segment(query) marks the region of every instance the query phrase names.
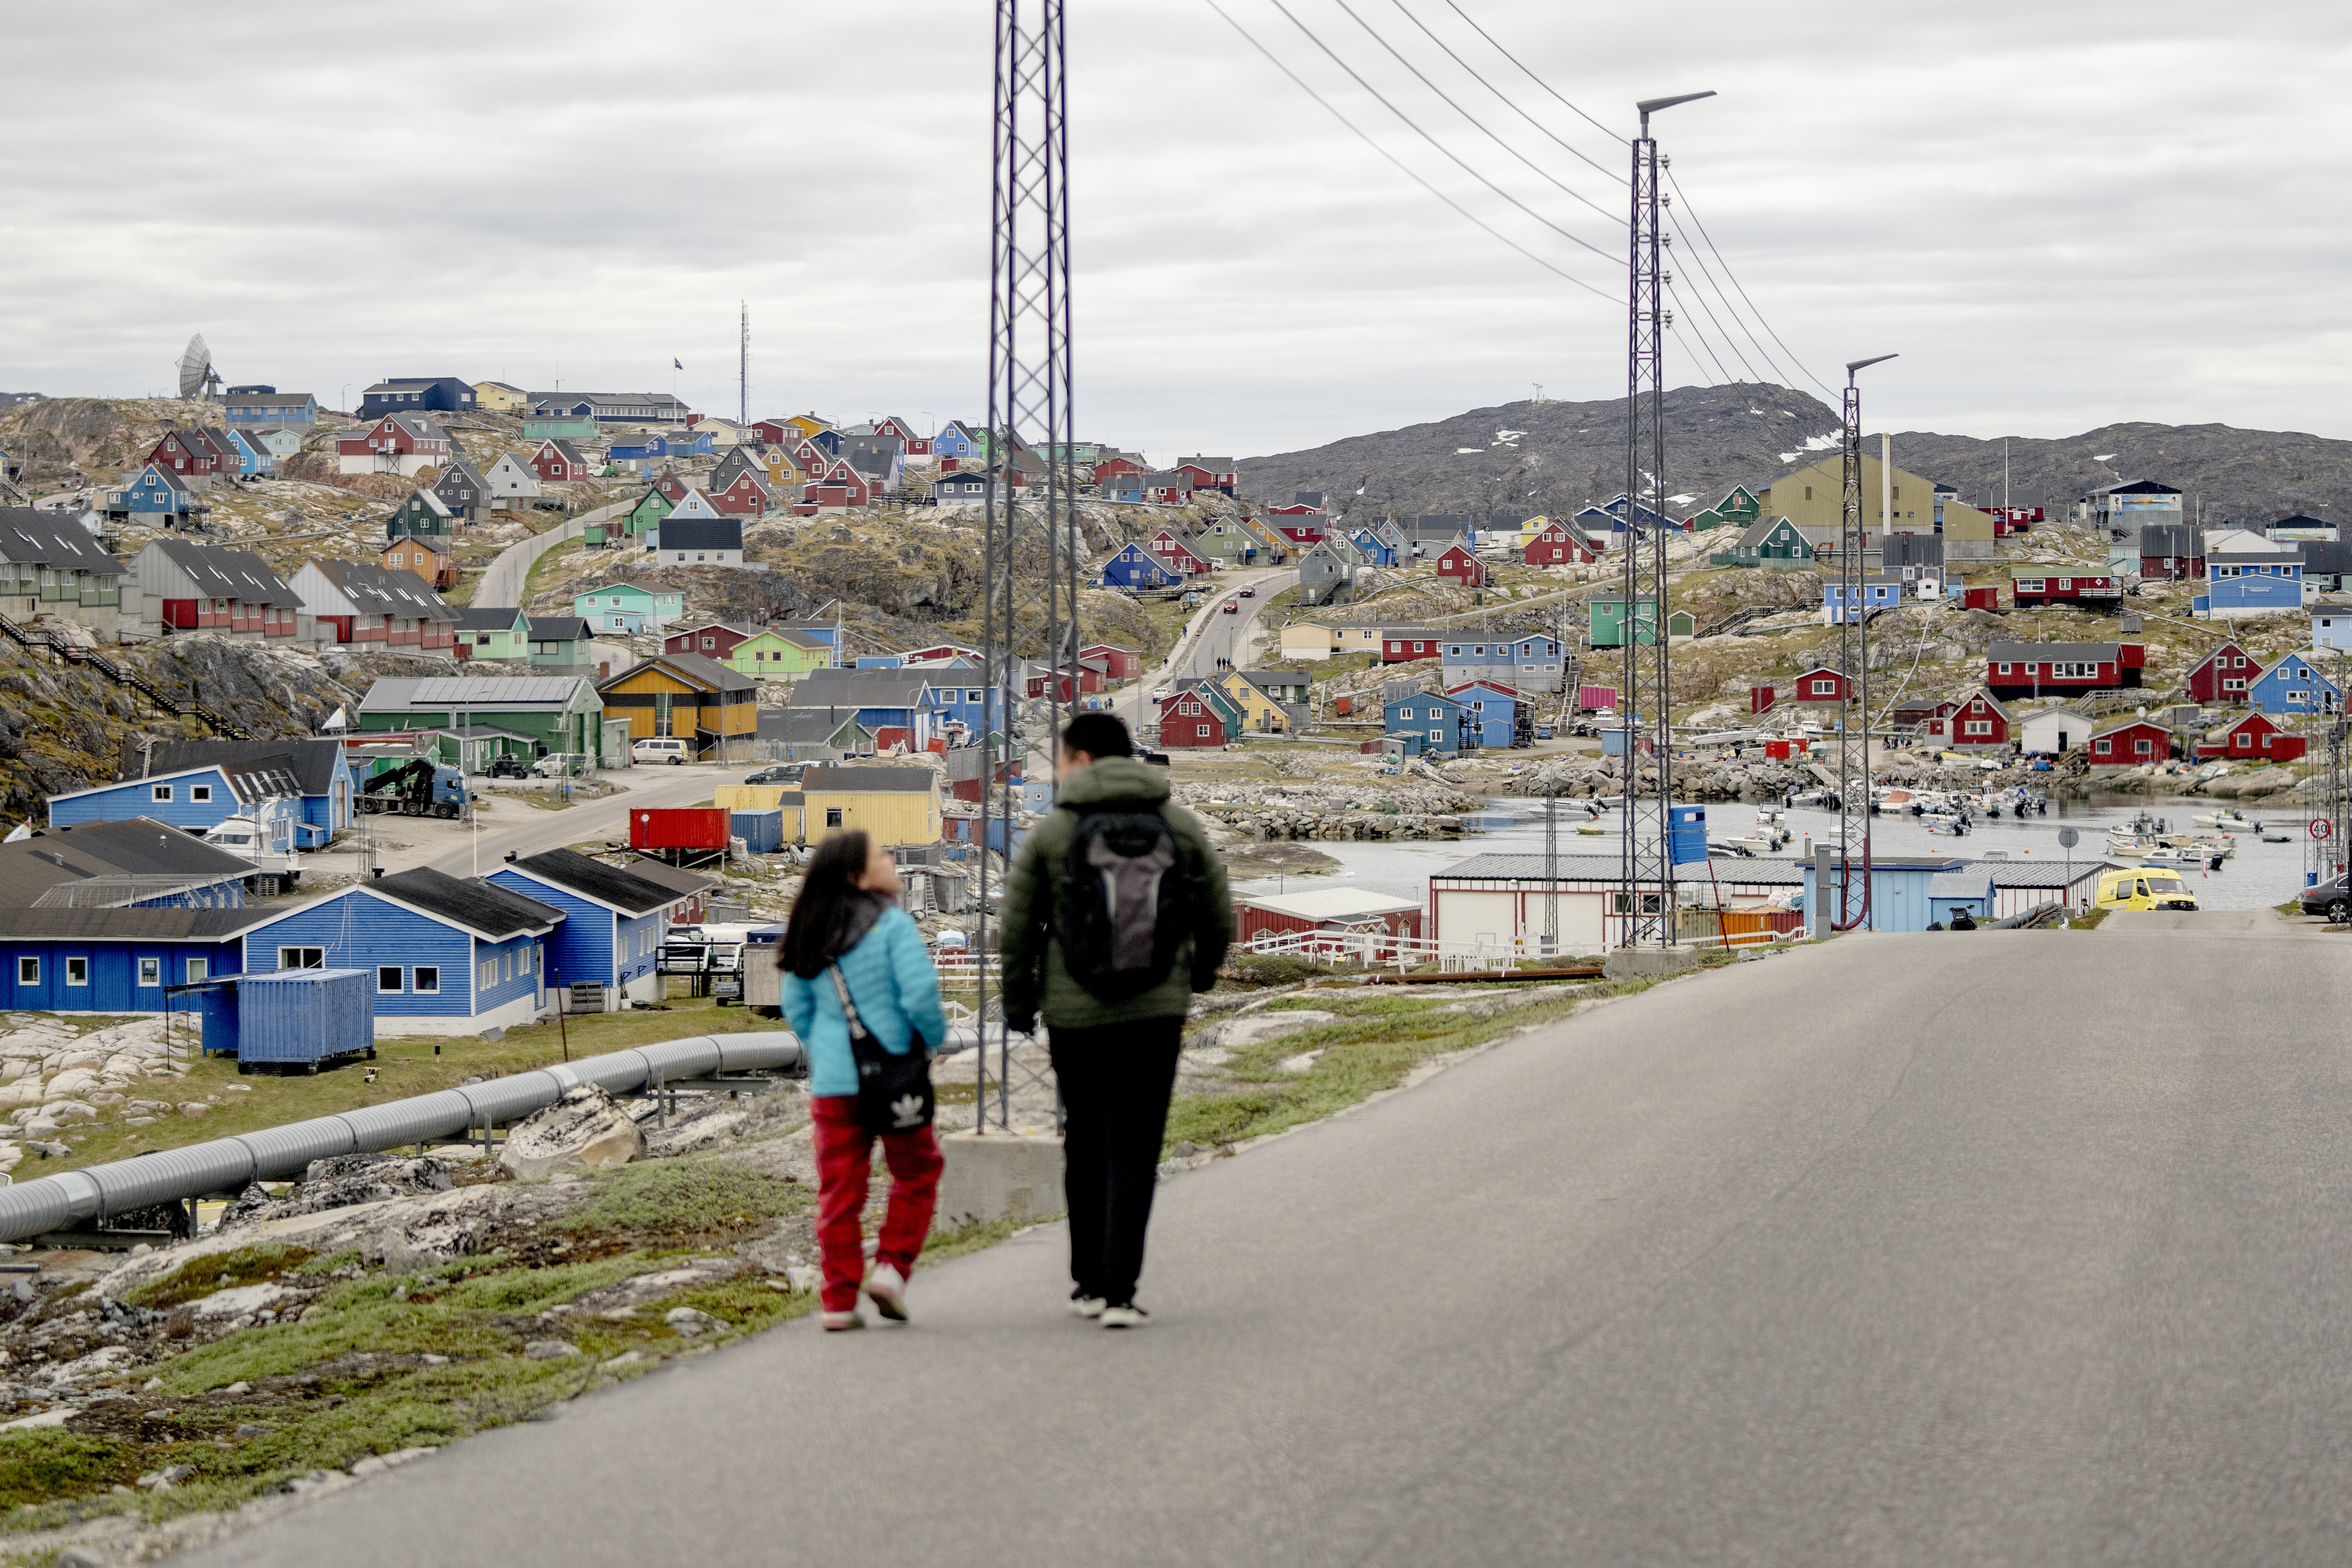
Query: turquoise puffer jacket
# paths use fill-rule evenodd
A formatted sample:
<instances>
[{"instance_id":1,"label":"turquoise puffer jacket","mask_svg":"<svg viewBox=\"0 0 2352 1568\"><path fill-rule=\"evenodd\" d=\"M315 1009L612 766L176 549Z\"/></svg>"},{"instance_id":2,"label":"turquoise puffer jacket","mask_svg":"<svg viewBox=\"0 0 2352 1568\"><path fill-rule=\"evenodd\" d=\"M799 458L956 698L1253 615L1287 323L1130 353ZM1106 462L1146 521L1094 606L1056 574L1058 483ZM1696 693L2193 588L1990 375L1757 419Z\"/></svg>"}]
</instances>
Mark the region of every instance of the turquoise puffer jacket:
<instances>
[{"instance_id":1,"label":"turquoise puffer jacket","mask_svg":"<svg viewBox=\"0 0 2352 1568\"><path fill-rule=\"evenodd\" d=\"M947 1026L936 973L916 924L901 909L887 908L837 963L866 1028L892 1054L905 1054L914 1033L919 1033L934 1053L945 1041ZM810 1064L810 1093L814 1096L852 1096L857 1092L858 1079L846 1025L828 971L806 981L788 970L782 976L782 1014L800 1039Z\"/></svg>"}]
</instances>

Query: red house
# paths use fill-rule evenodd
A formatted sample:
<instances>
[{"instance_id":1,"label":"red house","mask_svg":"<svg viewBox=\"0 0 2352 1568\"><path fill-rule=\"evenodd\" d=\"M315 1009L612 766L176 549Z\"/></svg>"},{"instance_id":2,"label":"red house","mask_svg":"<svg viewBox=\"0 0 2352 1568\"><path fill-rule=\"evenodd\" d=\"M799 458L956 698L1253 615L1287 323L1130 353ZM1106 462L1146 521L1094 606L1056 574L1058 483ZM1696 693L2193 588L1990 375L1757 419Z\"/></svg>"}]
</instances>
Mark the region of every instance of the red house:
<instances>
[{"instance_id":1,"label":"red house","mask_svg":"<svg viewBox=\"0 0 2352 1568\"><path fill-rule=\"evenodd\" d=\"M672 469L665 468L664 472L653 481L653 489L656 490L674 506L682 500L690 488L685 481L679 479Z\"/></svg>"},{"instance_id":2,"label":"red house","mask_svg":"<svg viewBox=\"0 0 2352 1568\"><path fill-rule=\"evenodd\" d=\"M2275 763L2302 759L2308 746L2305 737L2285 732L2265 714L2252 712L2223 730L2212 732L2194 749L2199 758L2259 761Z\"/></svg>"},{"instance_id":3,"label":"red house","mask_svg":"<svg viewBox=\"0 0 2352 1568\"><path fill-rule=\"evenodd\" d=\"M1150 542L1150 551L1171 569L1190 575L1203 574L1213 570L1212 563L1190 547L1186 542L1169 530L1163 529Z\"/></svg>"},{"instance_id":4,"label":"red house","mask_svg":"<svg viewBox=\"0 0 2352 1568\"><path fill-rule=\"evenodd\" d=\"M751 435L761 447L790 446L802 438L799 427L776 420L761 420L753 423L750 428Z\"/></svg>"},{"instance_id":5,"label":"red house","mask_svg":"<svg viewBox=\"0 0 2352 1568\"><path fill-rule=\"evenodd\" d=\"M1381 635L1381 664L1394 664L1440 657L1440 644L1433 633L1424 626L1384 628Z\"/></svg>"},{"instance_id":6,"label":"red house","mask_svg":"<svg viewBox=\"0 0 2352 1568\"><path fill-rule=\"evenodd\" d=\"M2120 579L2112 575L2012 577L2012 601L2019 608L2057 604L2094 608L2109 608L2118 606L2124 591Z\"/></svg>"},{"instance_id":7,"label":"red house","mask_svg":"<svg viewBox=\"0 0 2352 1568\"><path fill-rule=\"evenodd\" d=\"M365 429L339 436L337 445L339 466L341 472L391 471L411 476L420 467L446 464L452 453L452 439L437 424L420 415L387 415Z\"/></svg>"},{"instance_id":8,"label":"red house","mask_svg":"<svg viewBox=\"0 0 2352 1568\"><path fill-rule=\"evenodd\" d=\"M1979 691L1956 708L1948 721L1951 744L1957 750L2007 750L2011 742L2011 717L2003 706L1988 692Z\"/></svg>"},{"instance_id":9,"label":"red house","mask_svg":"<svg viewBox=\"0 0 2352 1568\"><path fill-rule=\"evenodd\" d=\"M1524 563L1528 565L1566 565L1589 563L1599 559L1601 552L1581 532L1564 521L1551 521L1524 549Z\"/></svg>"},{"instance_id":10,"label":"red house","mask_svg":"<svg viewBox=\"0 0 2352 1568\"><path fill-rule=\"evenodd\" d=\"M1192 690L1172 692L1159 704L1159 744L1162 749L1209 747L1221 747L1226 743L1223 721L1215 706L1202 700Z\"/></svg>"},{"instance_id":11,"label":"red house","mask_svg":"<svg viewBox=\"0 0 2352 1568\"><path fill-rule=\"evenodd\" d=\"M900 655L903 664L943 662L963 659L977 668L983 660L980 650L955 643L944 643L907 650Z\"/></svg>"},{"instance_id":12,"label":"red house","mask_svg":"<svg viewBox=\"0 0 2352 1568\"><path fill-rule=\"evenodd\" d=\"M722 663L729 658L739 645L757 634L753 629L740 627L721 622L709 622L688 628L669 633L664 639L665 654L695 653Z\"/></svg>"},{"instance_id":13,"label":"red house","mask_svg":"<svg viewBox=\"0 0 2352 1568\"><path fill-rule=\"evenodd\" d=\"M380 563L388 570L411 572L430 583L436 590L446 592L457 586L460 574L452 555L433 547L428 537L410 536L392 541L380 553Z\"/></svg>"},{"instance_id":14,"label":"red house","mask_svg":"<svg viewBox=\"0 0 2352 1568\"><path fill-rule=\"evenodd\" d=\"M1476 588L1485 586L1487 579L1486 567L1465 544L1458 542L1451 545L1436 559L1435 571L1440 577L1447 578L1463 586Z\"/></svg>"},{"instance_id":15,"label":"red house","mask_svg":"<svg viewBox=\"0 0 2352 1568\"><path fill-rule=\"evenodd\" d=\"M896 437L901 441L903 452L908 456L929 456L930 447L929 439L916 434L912 426L902 418L894 416L885 417L876 424L875 430L877 435Z\"/></svg>"},{"instance_id":16,"label":"red house","mask_svg":"<svg viewBox=\"0 0 2352 1568\"><path fill-rule=\"evenodd\" d=\"M1950 721L1962 707L1960 702L1950 700L1928 700L1921 699L1899 704L1889 714L1888 721L1894 728L1912 730L1920 740L1948 743L1955 733Z\"/></svg>"},{"instance_id":17,"label":"red house","mask_svg":"<svg viewBox=\"0 0 2352 1568\"><path fill-rule=\"evenodd\" d=\"M1171 472L1184 475L1192 489L1220 489L1230 496L1237 481L1237 471L1224 468L1232 459L1222 458L1211 459L1196 458L1181 461Z\"/></svg>"},{"instance_id":18,"label":"red house","mask_svg":"<svg viewBox=\"0 0 2352 1568\"><path fill-rule=\"evenodd\" d=\"M1418 939L1422 932L1422 910L1416 901L1351 889L1337 888L1296 894L1260 895L1237 899L1234 905L1236 942L1249 942L1269 935L1321 933L1355 934ZM1376 960L1394 956L1397 949L1374 941L1370 956Z\"/></svg>"},{"instance_id":19,"label":"red house","mask_svg":"<svg viewBox=\"0 0 2352 1568\"><path fill-rule=\"evenodd\" d=\"M542 482L568 482L584 480L590 475L586 459L566 440L560 438L547 438L528 462Z\"/></svg>"},{"instance_id":20,"label":"red house","mask_svg":"<svg viewBox=\"0 0 2352 1568\"><path fill-rule=\"evenodd\" d=\"M870 481L845 462L836 458L826 458L823 464L809 469L813 477L803 488L803 504L814 504L821 510L843 510L868 505L873 496Z\"/></svg>"},{"instance_id":21,"label":"red house","mask_svg":"<svg viewBox=\"0 0 2352 1568\"><path fill-rule=\"evenodd\" d=\"M1097 643L1080 648L1080 658L1085 660L1099 660L1103 665L1106 676L1111 680L1120 680L1137 678L1142 673L1142 656L1136 650L1107 643Z\"/></svg>"},{"instance_id":22,"label":"red house","mask_svg":"<svg viewBox=\"0 0 2352 1568\"><path fill-rule=\"evenodd\" d=\"M1997 698L2073 696L2101 690L2139 688L2145 658L2144 645L2134 643L2067 644L1995 642L1989 647L1986 686Z\"/></svg>"},{"instance_id":23,"label":"red house","mask_svg":"<svg viewBox=\"0 0 2352 1568\"><path fill-rule=\"evenodd\" d=\"M218 472L219 460L210 443L201 438L199 432L173 429L166 432L146 457L145 461L154 463L185 478L205 478Z\"/></svg>"},{"instance_id":24,"label":"red house","mask_svg":"<svg viewBox=\"0 0 2352 1568\"><path fill-rule=\"evenodd\" d=\"M1803 705L1842 706L1850 700L1849 683L1845 674L1826 667L1814 667L1802 673L1790 685L1786 700Z\"/></svg>"},{"instance_id":25,"label":"red house","mask_svg":"<svg viewBox=\"0 0 2352 1568\"><path fill-rule=\"evenodd\" d=\"M2251 683L2263 667L2234 642L2225 642L2189 670L2186 684L2190 699L2201 704L2245 703Z\"/></svg>"},{"instance_id":26,"label":"red house","mask_svg":"<svg viewBox=\"0 0 2352 1568\"><path fill-rule=\"evenodd\" d=\"M1125 456L1115 456L1097 464L1092 471L1097 483L1105 483L1119 476L1145 474L1152 470Z\"/></svg>"},{"instance_id":27,"label":"red house","mask_svg":"<svg viewBox=\"0 0 2352 1568\"><path fill-rule=\"evenodd\" d=\"M724 488L706 492L712 506L723 515L758 518L772 509L773 499L766 485L748 470L739 472Z\"/></svg>"},{"instance_id":28,"label":"red house","mask_svg":"<svg viewBox=\"0 0 2352 1568\"><path fill-rule=\"evenodd\" d=\"M2172 733L2163 726L2147 720L2137 719L2109 729L2094 732L2089 741L2088 758L2092 768L2129 768L2169 759L2172 747Z\"/></svg>"}]
</instances>

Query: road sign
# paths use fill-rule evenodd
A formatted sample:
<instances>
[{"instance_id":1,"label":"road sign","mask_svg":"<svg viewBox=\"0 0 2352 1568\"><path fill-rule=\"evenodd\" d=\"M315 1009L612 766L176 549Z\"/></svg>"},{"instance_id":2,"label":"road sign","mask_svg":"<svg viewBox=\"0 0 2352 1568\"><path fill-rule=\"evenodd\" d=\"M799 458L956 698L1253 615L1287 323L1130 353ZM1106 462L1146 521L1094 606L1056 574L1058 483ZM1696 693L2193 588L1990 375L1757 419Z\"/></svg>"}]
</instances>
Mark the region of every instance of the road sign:
<instances>
[{"instance_id":1,"label":"road sign","mask_svg":"<svg viewBox=\"0 0 2352 1568\"><path fill-rule=\"evenodd\" d=\"M2071 849L2080 842L2080 836L2078 830L2071 826L2062 826L2057 833L2058 841L2062 847Z\"/></svg>"},{"instance_id":2,"label":"road sign","mask_svg":"<svg viewBox=\"0 0 2352 1568\"><path fill-rule=\"evenodd\" d=\"M2332 834L2332 824L2327 818L2314 818L2309 825L2309 834L2314 840L2326 840Z\"/></svg>"}]
</instances>

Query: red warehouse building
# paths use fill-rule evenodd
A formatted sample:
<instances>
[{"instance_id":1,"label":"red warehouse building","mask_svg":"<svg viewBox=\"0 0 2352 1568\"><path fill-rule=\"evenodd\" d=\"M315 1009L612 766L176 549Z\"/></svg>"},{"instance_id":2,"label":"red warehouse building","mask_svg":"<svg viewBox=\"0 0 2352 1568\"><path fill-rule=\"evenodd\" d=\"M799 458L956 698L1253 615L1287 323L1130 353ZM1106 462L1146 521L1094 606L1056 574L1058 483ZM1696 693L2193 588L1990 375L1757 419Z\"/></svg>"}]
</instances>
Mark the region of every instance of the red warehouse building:
<instances>
[{"instance_id":1,"label":"red warehouse building","mask_svg":"<svg viewBox=\"0 0 2352 1568\"><path fill-rule=\"evenodd\" d=\"M2019 608L2059 604L2095 609L2118 607L2124 592L2120 578L2112 575L2074 576L2020 576L2012 578L2012 600Z\"/></svg>"},{"instance_id":2,"label":"red warehouse building","mask_svg":"<svg viewBox=\"0 0 2352 1568\"><path fill-rule=\"evenodd\" d=\"M2199 758L2255 761L2279 763L2302 759L2307 749L2306 738L2286 732L2265 714L2254 711L2222 730L2209 732L2206 740L2195 748Z\"/></svg>"},{"instance_id":3,"label":"red warehouse building","mask_svg":"<svg viewBox=\"0 0 2352 1568\"><path fill-rule=\"evenodd\" d=\"M1995 642L1988 651L1986 688L1997 698L2074 696L2095 691L2140 688L2145 659L2144 644L2129 643L2066 644Z\"/></svg>"},{"instance_id":4,"label":"red warehouse building","mask_svg":"<svg viewBox=\"0 0 2352 1568\"><path fill-rule=\"evenodd\" d=\"M1360 935L1370 938L1371 955L1375 960L1396 956L1397 946L1381 942L1381 937L1418 940L1422 933L1423 910L1416 901L1350 889L1330 889L1288 895L1250 897L1235 900L1236 942L1244 944L1271 936Z\"/></svg>"},{"instance_id":5,"label":"red warehouse building","mask_svg":"<svg viewBox=\"0 0 2352 1568\"><path fill-rule=\"evenodd\" d=\"M2127 768L2168 760L2172 747L2172 733L2163 726L2146 720L2136 720L2093 734L2088 743L2088 759L2092 768Z\"/></svg>"},{"instance_id":6,"label":"red warehouse building","mask_svg":"<svg viewBox=\"0 0 2352 1568\"><path fill-rule=\"evenodd\" d=\"M1108 679L1121 680L1140 677L1143 668L1143 659L1139 651L1111 644L1097 643L1080 648L1080 658L1089 661L1100 660Z\"/></svg>"},{"instance_id":7,"label":"red warehouse building","mask_svg":"<svg viewBox=\"0 0 2352 1568\"><path fill-rule=\"evenodd\" d=\"M2234 642L2226 642L2192 668L2185 680L2190 699L2201 704L2242 704L2247 700L2251 682L2260 674L2263 667Z\"/></svg>"}]
</instances>

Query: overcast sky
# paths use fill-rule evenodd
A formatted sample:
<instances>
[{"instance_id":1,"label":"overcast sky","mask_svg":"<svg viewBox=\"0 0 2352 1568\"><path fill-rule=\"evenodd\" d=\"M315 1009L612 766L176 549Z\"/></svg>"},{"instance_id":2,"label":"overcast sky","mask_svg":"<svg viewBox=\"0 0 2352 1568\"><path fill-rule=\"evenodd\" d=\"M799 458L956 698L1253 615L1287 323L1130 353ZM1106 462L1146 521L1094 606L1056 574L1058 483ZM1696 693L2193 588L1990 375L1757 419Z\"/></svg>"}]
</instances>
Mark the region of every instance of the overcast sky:
<instances>
[{"instance_id":1,"label":"overcast sky","mask_svg":"<svg viewBox=\"0 0 2352 1568\"><path fill-rule=\"evenodd\" d=\"M935 421L984 407L991 14L982 0L866 5L303 5L254 0L235 8L97 4L12 9L0 279L0 390L125 395L163 389L190 331L204 331L225 375L341 402L381 375L446 374L580 390L667 390L715 413L735 411L737 300L751 310L751 411ZM2218 422L2352 437L2346 265L2352 33L2341 4L1975 4L1963 7L1679 5L1586 7L1533 0L1283 0L1289 13L1454 154L1538 216L1510 206L1354 84L1272 0L1217 3L1391 154L1507 237L1612 298L1622 296L1623 146L1549 93L1630 136L1632 100L1712 87L1721 97L1667 111L1656 126L1685 198L1779 340L1735 317L1676 245L1684 342L1669 344L1672 383L1732 379L1783 380L1820 395L1843 360L1900 351L1867 376L1871 426L2053 437L2113 421ZM1202 0L1072 0L1070 26L1078 433L1151 453L1262 455L1530 396L1590 398L1622 393L1623 308L1569 284L1450 211L1281 75Z\"/></svg>"}]
</instances>

